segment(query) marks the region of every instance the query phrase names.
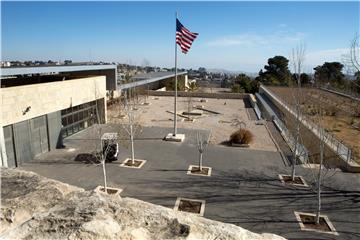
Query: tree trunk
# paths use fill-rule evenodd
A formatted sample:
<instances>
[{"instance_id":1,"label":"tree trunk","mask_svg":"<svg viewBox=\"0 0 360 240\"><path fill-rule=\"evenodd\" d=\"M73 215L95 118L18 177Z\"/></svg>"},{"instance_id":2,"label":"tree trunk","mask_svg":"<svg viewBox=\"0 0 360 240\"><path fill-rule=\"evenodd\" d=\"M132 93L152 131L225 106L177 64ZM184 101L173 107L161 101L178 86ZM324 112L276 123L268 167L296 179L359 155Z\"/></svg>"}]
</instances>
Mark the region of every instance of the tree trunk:
<instances>
[{"instance_id":1,"label":"tree trunk","mask_svg":"<svg viewBox=\"0 0 360 240\"><path fill-rule=\"evenodd\" d=\"M292 181L296 180L295 179L295 166L297 162L297 156L299 137L299 122L296 124L298 124L297 127L296 131L297 131L295 139L295 143L293 155L292 164L292 175L291 173ZM297 121L299 121L298 119Z\"/></svg>"},{"instance_id":2,"label":"tree trunk","mask_svg":"<svg viewBox=\"0 0 360 240\"><path fill-rule=\"evenodd\" d=\"M292 171L291 175L292 181L295 181L295 169L296 161L297 153L296 155L297 149L297 141L295 141L295 145L293 154L292 165Z\"/></svg>"},{"instance_id":3,"label":"tree trunk","mask_svg":"<svg viewBox=\"0 0 360 240\"><path fill-rule=\"evenodd\" d=\"M133 131L133 126L131 122L130 127L130 132L131 148L131 153L132 165L136 164L135 163L134 154L134 146Z\"/></svg>"},{"instance_id":4,"label":"tree trunk","mask_svg":"<svg viewBox=\"0 0 360 240\"><path fill-rule=\"evenodd\" d=\"M319 224L321 207L321 174L323 162L324 149L323 132L325 130L321 129L320 147L320 163L317 180L317 201L318 203L316 215L316 224Z\"/></svg>"},{"instance_id":5,"label":"tree trunk","mask_svg":"<svg viewBox=\"0 0 360 240\"><path fill-rule=\"evenodd\" d=\"M202 159L203 155L200 151L199 156L199 170L202 171Z\"/></svg>"},{"instance_id":6,"label":"tree trunk","mask_svg":"<svg viewBox=\"0 0 360 240\"><path fill-rule=\"evenodd\" d=\"M103 164L103 169L104 183L104 190L106 194L107 192L107 185L106 172L105 163L105 159L103 156L102 166Z\"/></svg>"},{"instance_id":7,"label":"tree trunk","mask_svg":"<svg viewBox=\"0 0 360 240\"><path fill-rule=\"evenodd\" d=\"M297 83L296 110L296 124L295 143L293 156L292 167L292 173L291 177L293 182L295 179L295 166L297 162L297 153L298 149L297 149L299 141L300 127L300 98L300 90L301 86L300 79L300 71L297 76ZM300 69L300 66L299 67Z\"/></svg>"},{"instance_id":8,"label":"tree trunk","mask_svg":"<svg viewBox=\"0 0 360 240\"><path fill-rule=\"evenodd\" d=\"M190 97L188 100L188 117L190 113Z\"/></svg>"}]
</instances>

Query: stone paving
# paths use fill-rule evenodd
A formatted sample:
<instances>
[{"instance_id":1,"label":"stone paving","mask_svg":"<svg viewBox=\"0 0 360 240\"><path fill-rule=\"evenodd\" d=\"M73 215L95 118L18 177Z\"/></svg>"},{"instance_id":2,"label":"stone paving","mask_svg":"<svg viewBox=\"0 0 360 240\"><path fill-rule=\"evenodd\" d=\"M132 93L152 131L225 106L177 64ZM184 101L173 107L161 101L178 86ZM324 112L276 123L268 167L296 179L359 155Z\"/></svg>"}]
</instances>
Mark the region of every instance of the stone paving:
<instances>
[{"instance_id":1,"label":"stone paving","mask_svg":"<svg viewBox=\"0 0 360 240\"><path fill-rule=\"evenodd\" d=\"M186 121L178 122L178 127L185 129L202 129L211 131L210 142L212 144L220 144L221 142L229 140L230 135L240 127L235 124L238 122L244 122L246 127L254 134L254 140L250 146L250 149L253 149L269 151L277 151L276 147L270 137L264 125L256 125L254 120L254 115L251 115L243 99L217 99L211 98L203 99L207 102L200 102L200 98L192 98L190 106L195 106L202 105L206 109L218 112L221 114L214 114L204 111L202 116L194 117L196 122L190 122ZM151 105L143 106L139 106L139 110L137 112L137 118L139 123L144 126L173 127L173 114L166 111L173 112L173 97L158 97L150 96L147 101ZM115 105L108 108L108 121L120 123L126 122L126 119L121 120L118 118L119 110ZM188 102L189 98L185 97L178 97L178 114L188 110ZM178 117L178 119L183 119L182 117Z\"/></svg>"},{"instance_id":2,"label":"stone paving","mask_svg":"<svg viewBox=\"0 0 360 240\"><path fill-rule=\"evenodd\" d=\"M186 140L182 143L165 142L162 139L172 128L145 127L142 132L135 140L135 158L147 160L142 169L133 169L120 167L121 162L131 154L125 144L120 144L120 152L118 160L107 164L108 186L123 188L125 190L120 194L124 197L133 197L173 209L178 197L205 200L206 204L204 217L238 225L255 232L268 232L278 234L289 239L360 239L360 184L359 175L339 172L329 172L324 178L322 197L322 214L326 214L330 219L338 232L339 236L300 230L293 211L314 213L316 206L316 195L314 191L307 188L284 186L277 177L279 173L290 174L290 167L285 166L278 152L210 145L204 155L204 165L212 168L211 177L187 175L188 166L197 164L198 154L195 144L196 140L197 129L178 129L186 134ZM99 141L95 134L95 126L70 137L64 141L66 148L43 154L21 168L39 173L44 176L52 178L87 189L93 189L97 186L102 184L102 166L94 164L76 161L78 155L89 153L97 147ZM308 184L312 187L314 182L312 169L296 168L298 174L302 175ZM110 132L117 131L121 126L108 124L102 126L102 132ZM208 136L210 131L202 130L201 134ZM120 141L126 143L126 139Z\"/></svg>"}]
</instances>

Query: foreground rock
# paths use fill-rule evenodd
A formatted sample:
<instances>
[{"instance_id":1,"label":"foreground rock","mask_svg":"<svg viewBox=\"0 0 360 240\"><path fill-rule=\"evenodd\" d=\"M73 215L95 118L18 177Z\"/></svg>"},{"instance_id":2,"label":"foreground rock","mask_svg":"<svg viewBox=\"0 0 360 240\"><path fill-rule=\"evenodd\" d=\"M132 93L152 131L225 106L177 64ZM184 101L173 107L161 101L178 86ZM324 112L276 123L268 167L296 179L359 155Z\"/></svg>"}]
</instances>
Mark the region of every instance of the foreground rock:
<instances>
[{"instance_id":1,"label":"foreground rock","mask_svg":"<svg viewBox=\"0 0 360 240\"><path fill-rule=\"evenodd\" d=\"M16 170L2 169L1 180L2 193L1 198L2 202L0 226L1 238L10 239L131 239L249 239L253 240L260 239L285 239L272 234L256 234L231 224L227 224L192 215L192 214L177 212L170 209L130 198L122 198L93 191L88 191L59 182L44 178L34 173Z\"/></svg>"},{"instance_id":2,"label":"foreground rock","mask_svg":"<svg viewBox=\"0 0 360 240\"><path fill-rule=\"evenodd\" d=\"M65 199L69 193L76 192L84 191L80 188L79 188L53 180L45 178L31 172L1 168L1 193L0 234L11 229L16 226L30 219L36 213L46 212L57 204Z\"/></svg>"}]
</instances>

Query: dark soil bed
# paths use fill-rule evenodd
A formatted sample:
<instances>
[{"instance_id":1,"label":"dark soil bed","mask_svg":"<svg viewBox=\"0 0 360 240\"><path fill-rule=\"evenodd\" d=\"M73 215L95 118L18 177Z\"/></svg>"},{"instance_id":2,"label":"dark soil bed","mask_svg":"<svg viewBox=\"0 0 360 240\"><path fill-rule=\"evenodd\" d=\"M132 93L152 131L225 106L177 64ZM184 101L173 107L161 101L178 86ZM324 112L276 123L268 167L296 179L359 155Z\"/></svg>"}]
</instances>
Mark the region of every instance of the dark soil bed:
<instances>
[{"instance_id":1,"label":"dark soil bed","mask_svg":"<svg viewBox=\"0 0 360 240\"><path fill-rule=\"evenodd\" d=\"M139 167L142 163L142 161L134 160L134 164L133 161L130 159L128 159L125 163L124 165L132 167Z\"/></svg>"},{"instance_id":2,"label":"dark soil bed","mask_svg":"<svg viewBox=\"0 0 360 240\"><path fill-rule=\"evenodd\" d=\"M199 214L201 209L201 205L202 203L200 202L188 200L180 200L180 203L178 209L180 211L195 213L197 213Z\"/></svg>"},{"instance_id":3,"label":"dark soil bed","mask_svg":"<svg viewBox=\"0 0 360 240\"><path fill-rule=\"evenodd\" d=\"M209 170L210 169L206 167L202 167L201 172L199 167L192 167L191 169L191 173L194 174L208 175Z\"/></svg>"},{"instance_id":4,"label":"dark soil bed","mask_svg":"<svg viewBox=\"0 0 360 240\"><path fill-rule=\"evenodd\" d=\"M316 218L317 217L308 215L300 214L300 218L305 227L305 228L310 229L318 230L322 231L331 232L331 230L330 228L323 217L320 217L319 225L315 223Z\"/></svg>"},{"instance_id":5,"label":"dark soil bed","mask_svg":"<svg viewBox=\"0 0 360 240\"><path fill-rule=\"evenodd\" d=\"M115 189L111 189L107 188L107 194L108 194L112 195L117 193L119 191ZM105 192L105 188L101 187L103 188L100 188L100 191Z\"/></svg>"},{"instance_id":6,"label":"dark soil bed","mask_svg":"<svg viewBox=\"0 0 360 240\"><path fill-rule=\"evenodd\" d=\"M288 184L294 184L305 185L301 178L297 176L295 176L294 181L293 181L291 176L288 176L284 175L286 176L283 175L282 177L285 183Z\"/></svg>"}]
</instances>

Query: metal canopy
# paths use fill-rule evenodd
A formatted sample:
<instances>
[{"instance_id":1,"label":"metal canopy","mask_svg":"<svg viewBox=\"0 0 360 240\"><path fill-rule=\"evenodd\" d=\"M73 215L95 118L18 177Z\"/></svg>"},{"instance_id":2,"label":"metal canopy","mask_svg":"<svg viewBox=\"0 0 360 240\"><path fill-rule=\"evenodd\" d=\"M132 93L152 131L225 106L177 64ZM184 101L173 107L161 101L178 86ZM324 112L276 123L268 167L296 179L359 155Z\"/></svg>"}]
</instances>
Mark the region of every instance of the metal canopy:
<instances>
[{"instance_id":1,"label":"metal canopy","mask_svg":"<svg viewBox=\"0 0 360 240\"><path fill-rule=\"evenodd\" d=\"M1 68L1 76L9 76L20 75L37 74L52 73L71 72L89 71L94 70L113 70L116 72L117 67L115 66L117 65L79 65L75 66L71 65L65 65L63 66L45 66L23 67L17 67Z\"/></svg>"}]
</instances>

